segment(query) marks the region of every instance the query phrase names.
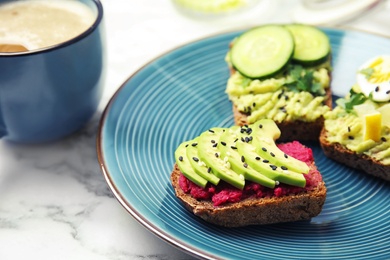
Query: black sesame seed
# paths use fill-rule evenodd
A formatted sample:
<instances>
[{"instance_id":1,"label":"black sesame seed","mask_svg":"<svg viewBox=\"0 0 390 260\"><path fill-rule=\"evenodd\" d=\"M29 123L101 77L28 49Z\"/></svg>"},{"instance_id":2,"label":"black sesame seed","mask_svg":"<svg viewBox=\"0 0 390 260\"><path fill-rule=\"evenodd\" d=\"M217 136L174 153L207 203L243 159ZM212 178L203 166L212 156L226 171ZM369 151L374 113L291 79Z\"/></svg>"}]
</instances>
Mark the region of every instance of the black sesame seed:
<instances>
[{"instance_id":1,"label":"black sesame seed","mask_svg":"<svg viewBox=\"0 0 390 260\"><path fill-rule=\"evenodd\" d=\"M188 144L186 144L185 147L188 147Z\"/></svg>"},{"instance_id":2,"label":"black sesame seed","mask_svg":"<svg viewBox=\"0 0 390 260\"><path fill-rule=\"evenodd\" d=\"M350 140L354 140L354 137L352 136L348 136L349 141Z\"/></svg>"},{"instance_id":3,"label":"black sesame seed","mask_svg":"<svg viewBox=\"0 0 390 260\"><path fill-rule=\"evenodd\" d=\"M287 170L289 169L285 166L281 166L281 169L283 170Z\"/></svg>"},{"instance_id":4,"label":"black sesame seed","mask_svg":"<svg viewBox=\"0 0 390 260\"><path fill-rule=\"evenodd\" d=\"M381 137L381 139L384 143L385 142L388 140L384 137Z\"/></svg>"},{"instance_id":5,"label":"black sesame seed","mask_svg":"<svg viewBox=\"0 0 390 260\"><path fill-rule=\"evenodd\" d=\"M258 160L262 159L259 157L254 158L257 160Z\"/></svg>"},{"instance_id":6,"label":"black sesame seed","mask_svg":"<svg viewBox=\"0 0 390 260\"><path fill-rule=\"evenodd\" d=\"M238 138L233 141L235 142L239 141L238 140Z\"/></svg>"},{"instance_id":7,"label":"black sesame seed","mask_svg":"<svg viewBox=\"0 0 390 260\"><path fill-rule=\"evenodd\" d=\"M262 150L265 152L268 150L264 147L262 147Z\"/></svg>"},{"instance_id":8,"label":"black sesame seed","mask_svg":"<svg viewBox=\"0 0 390 260\"><path fill-rule=\"evenodd\" d=\"M263 126L262 124L259 124L259 127L260 129L264 127Z\"/></svg>"},{"instance_id":9,"label":"black sesame seed","mask_svg":"<svg viewBox=\"0 0 390 260\"><path fill-rule=\"evenodd\" d=\"M276 170L277 168L277 166L273 165L268 165L270 166L272 170Z\"/></svg>"},{"instance_id":10,"label":"black sesame seed","mask_svg":"<svg viewBox=\"0 0 390 260\"><path fill-rule=\"evenodd\" d=\"M215 157L219 158L217 157L219 157L218 153L215 153Z\"/></svg>"},{"instance_id":11,"label":"black sesame seed","mask_svg":"<svg viewBox=\"0 0 390 260\"><path fill-rule=\"evenodd\" d=\"M251 128L247 128L246 132L247 134L251 134L252 133L252 129Z\"/></svg>"},{"instance_id":12,"label":"black sesame seed","mask_svg":"<svg viewBox=\"0 0 390 260\"><path fill-rule=\"evenodd\" d=\"M241 156L241 161L244 162L245 162L245 157L243 156Z\"/></svg>"},{"instance_id":13,"label":"black sesame seed","mask_svg":"<svg viewBox=\"0 0 390 260\"><path fill-rule=\"evenodd\" d=\"M242 165L246 168L249 166L247 165L249 164L245 163Z\"/></svg>"},{"instance_id":14,"label":"black sesame seed","mask_svg":"<svg viewBox=\"0 0 390 260\"><path fill-rule=\"evenodd\" d=\"M207 130L212 133L216 133L211 129Z\"/></svg>"},{"instance_id":15,"label":"black sesame seed","mask_svg":"<svg viewBox=\"0 0 390 260\"><path fill-rule=\"evenodd\" d=\"M238 148L234 146L231 146L231 148L235 150L236 149Z\"/></svg>"},{"instance_id":16,"label":"black sesame seed","mask_svg":"<svg viewBox=\"0 0 390 260\"><path fill-rule=\"evenodd\" d=\"M256 107L256 103L254 101L252 105L254 107Z\"/></svg>"},{"instance_id":17,"label":"black sesame seed","mask_svg":"<svg viewBox=\"0 0 390 260\"><path fill-rule=\"evenodd\" d=\"M244 133L246 130L243 128L241 128L240 131L242 133Z\"/></svg>"},{"instance_id":18,"label":"black sesame seed","mask_svg":"<svg viewBox=\"0 0 390 260\"><path fill-rule=\"evenodd\" d=\"M351 130L351 127L349 125L348 127L348 132L352 131Z\"/></svg>"},{"instance_id":19,"label":"black sesame seed","mask_svg":"<svg viewBox=\"0 0 390 260\"><path fill-rule=\"evenodd\" d=\"M264 163L269 163L269 160L265 160L267 159L263 160Z\"/></svg>"},{"instance_id":20,"label":"black sesame seed","mask_svg":"<svg viewBox=\"0 0 390 260\"><path fill-rule=\"evenodd\" d=\"M375 92L379 92L380 89L378 85L375 89Z\"/></svg>"},{"instance_id":21,"label":"black sesame seed","mask_svg":"<svg viewBox=\"0 0 390 260\"><path fill-rule=\"evenodd\" d=\"M285 100L288 101L289 100L289 96L285 95Z\"/></svg>"},{"instance_id":22,"label":"black sesame seed","mask_svg":"<svg viewBox=\"0 0 390 260\"><path fill-rule=\"evenodd\" d=\"M241 137L241 141L244 142L245 142L245 141L244 137Z\"/></svg>"},{"instance_id":23,"label":"black sesame seed","mask_svg":"<svg viewBox=\"0 0 390 260\"><path fill-rule=\"evenodd\" d=\"M191 144L193 147L197 146L198 143L193 143Z\"/></svg>"},{"instance_id":24,"label":"black sesame seed","mask_svg":"<svg viewBox=\"0 0 390 260\"><path fill-rule=\"evenodd\" d=\"M211 140L211 143L215 143L216 141L215 140Z\"/></svg>"},{"instance_id":25,"label":"black sesame seed","mask_svg":"<svg viewBox=\"0 0 390 260\"><path fill-rule=\"evenodd\" d=\"M224 146L226 146L226 142L222 142L220 143Z\"/></svg>"},{"instance_id":26,"label":"black sesame seed","mask_svg":"<svg viewBox=\"0 0 390 260\"><path fill-rule=\"evenodd\" d=\"M245 137L245 142L248 143L250 142L250 138L249 137Z\"/></svg>"},{"instance_id":27,"label":"black sesame seed","mask_svg":"<svg viewBox=\"0 0 390 260\"><path fill-rule=\"evenodd\" d=\"M211 146L213 147L217 147L218 143L215 143Z\"/></svg>"},{"instance_id":28,"label":"black sesame seed","mask_svg":"<svg viewBox=\"0 0 390 260\"><path fill-rule=\"evenodd\" d=\"M390 94L390 90L389 90L385 92L387 93L385 94Z\"/></svg>"},{"instance_id":29,"label":"black sesame seed","mask_svg":"<svg viewBox=\"0 0 390 260\"><path fill-rule=\"evenodd\" d=\"M179 161L183 161L183 156L179 156Z\"/></svg>"},{"instance_id":30,"label":"black sesame seed","mask_svg":"<svg viewBox=\"0 0 390 260\"><path fill-rule=\"evenodd\" d=\"M209 172L210 174L211 170L210 166L207 170L208 174Z\"/></svg>"},{"instance_id":31,"label":"black sesame seed","mask_svg":"<svg viewBox=\"0 0 390 260\"><path fill-rule=\"evenodd\" d=\"M270 151L270 155L273 157L275 157L275 154L271 152Z\"/></svg>"},{"instance_id":32,"label":"black sesame seed","mask_svg":"<svg viewBox=\"0 0 390 260\"><path fill-rule=\"evenodd\" d=\"M285 153L284 156L287 160L288 156L287 153L286 155Z\"/></svg>"},{"instance_id":33,"label":"black sesame seed","mask_svg":"<svg viewBox=\"0 0 390 260\"><path fill-rule=\"evenodd\" d=\"M198 162L200 160L196 157L192 157L192 159L196 162Z\"/></svg>"}]
</instances>

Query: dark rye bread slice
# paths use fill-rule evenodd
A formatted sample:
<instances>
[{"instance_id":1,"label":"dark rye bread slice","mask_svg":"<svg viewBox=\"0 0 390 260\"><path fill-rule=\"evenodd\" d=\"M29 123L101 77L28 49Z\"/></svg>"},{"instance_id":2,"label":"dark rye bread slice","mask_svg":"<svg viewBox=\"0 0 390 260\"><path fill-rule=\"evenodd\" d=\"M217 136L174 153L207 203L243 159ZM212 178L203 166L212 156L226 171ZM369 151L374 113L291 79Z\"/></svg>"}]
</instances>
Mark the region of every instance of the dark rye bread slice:
<instances>
[{"instance_id":1,"label":"dark rye bread slice","mask_svg":"<svg viewBox=\"0 0 390 260\"><path fill-rule=\"evenodd\" d=\"M326 156L340 163L355 169L363 171L368 174L378 177L387 181L390 181L390 166L381 164L380 162L364 154L358 154L339 143L330 143L327 139L327 132L325 128L321 132L320 139L320 144Z\"/></svg>"},{"instance_id":2,"label":"dark rye bread slice","mask_svg":"<svg viewBox=\"0 0 390 260\"><path fill-rule=\"evenodd\" d=\"M318 139L324 124L324 119L322 116L315 121L311 122L307 122L299 120L295 121L289 121L275 122L279 128L281 132L281 137L277 140L281 142L294 140L305 141L318 141ZM238 109L233 103L233 109L234 121L236 125L242 126L246 124L249 124L247 120L248 115L238 110ZM326 105L330 108L332 108L332 96L331 89L329 86L326 90L325 106Z\"/></svg>"},{"instance_id":3,"label":"dark rye bread slice","mask_svg":"<svg viewBox=\"0 0 390 260\"><path fill-rule=\"evenodd\" d=\"M208 222L225 227L239 227L251 225L260 225L307 220L318 215L321 211L326 198L326 187L323 181L314 189L310 191L300 193L296 195L291 195L279 197L261 198L248 198L241 201L220 206L215 207L211 201L198 200L187 194L182 190L179 184L179 180L181 172L176 164L171 174L171 182L175 191L176 197L179 198L186 208L197 216ZM313 163L312 167L315 167Z\"/></svg>"}]
</instances>

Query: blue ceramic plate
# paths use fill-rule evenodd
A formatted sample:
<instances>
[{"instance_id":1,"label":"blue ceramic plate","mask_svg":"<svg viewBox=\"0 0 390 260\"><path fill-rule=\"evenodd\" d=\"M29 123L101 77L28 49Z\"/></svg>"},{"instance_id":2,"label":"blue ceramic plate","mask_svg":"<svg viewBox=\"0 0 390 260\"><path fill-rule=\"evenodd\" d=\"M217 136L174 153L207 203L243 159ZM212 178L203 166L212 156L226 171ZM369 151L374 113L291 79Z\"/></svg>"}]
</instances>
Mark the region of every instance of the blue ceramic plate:
<instances>
[{"instance_id":1,"label":"blue ceramic plate","mask_svg":"<svg viewBox=\"0 0 390 260\"><path fill-rule=\"evenodd\" d=\"M174 50L154 60L129 78L121 87L109 103L102 117L98 139L98 157L107 182L118 200L129 213L150 231L171 244L195 256L203 258L244 259L354 259L359 258L390 259L390 185L327 159L323 154L319 146L312 146L316 161L328 188L327 199L321 214L310 221L231 229L218 227L204 222L187 211L175 197L169 178L174 162L174 151L181 142L192 138L211 127L219 126L224 127L233 125L232 107L224 91L229 72L224 60L230 41L241 32L230 32L194 42ZM390 39L360 32L324 28L331 41L333 52L333 90L335 95L345 95L355 80L355 73L358 66L375 55L388 53L390 49Z\"/></svg>"}]
</instances>

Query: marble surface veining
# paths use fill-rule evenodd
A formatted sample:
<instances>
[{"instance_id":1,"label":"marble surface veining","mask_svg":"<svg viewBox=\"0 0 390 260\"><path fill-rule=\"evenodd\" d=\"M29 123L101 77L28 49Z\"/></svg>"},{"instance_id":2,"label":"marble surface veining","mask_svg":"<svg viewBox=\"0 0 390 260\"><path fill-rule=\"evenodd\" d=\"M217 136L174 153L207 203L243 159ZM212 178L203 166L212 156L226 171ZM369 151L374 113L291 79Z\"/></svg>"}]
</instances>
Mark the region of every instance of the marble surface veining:
<instances>
[{"instance_id":1,"label":"marble surface veining","mask_svg":"<svg viewBox=\"0 0 390 260\"><path fill-rule=\"evenodd\" d=\"M128 77L148 62L167 51L189 42L212 34L269 22L289 22L289 12L296 1L264 0L256 7L244 13L227 18L211 20L198 20L186 17L177 11L168 0L102 0L104 6L108 61L107 76L104 94L96 115L82 130L60 141L42 145L19 145L0 140L0 259L93 259L98 260L117 259L192 259L192 257L162 240L143 227L124 210L107 186L98 164L96 152L96 136L101 114L113 94ZM385 2L381 9L347 23L347 26L375 32L390 36L389 2Z\"/></svg>"}]
</instances>

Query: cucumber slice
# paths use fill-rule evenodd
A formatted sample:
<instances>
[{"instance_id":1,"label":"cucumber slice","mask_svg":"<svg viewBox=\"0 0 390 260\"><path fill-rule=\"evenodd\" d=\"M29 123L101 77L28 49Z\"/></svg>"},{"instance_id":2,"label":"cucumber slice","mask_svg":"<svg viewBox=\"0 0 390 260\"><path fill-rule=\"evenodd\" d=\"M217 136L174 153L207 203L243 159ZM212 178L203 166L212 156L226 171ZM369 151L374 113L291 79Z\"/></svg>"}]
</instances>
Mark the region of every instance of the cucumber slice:
<instances>
[{"instance_id":1,"label":"cucumber slice","mask_svg":"<svg viewBox=\"0 0 390 260\"><path fill-rule=\"evenodd\" d=\"M308 66L314 66L325 62L328 58L331 50L329 40L326 34L319 29L315 27L309 25L295 24L286 25L286 27L292 34L294 39L295 45L293 57L293 61Z\"/></svg>"},{"instance_id":2,"label":"cucumber slice","mask_svg":"<svg viewBox=\"0 0 390 260\"><path fill-rule=\"evenodd\" d=\"M290 60L293 54L294 48L294 43L292 35L285 27L277 25L266 25L257 27L256 27L247 31L237 38L234 43L230 53L232 65L243 75L249 78L258 79L272 76L283 70Z\"/></svg>"}]
</instances>

